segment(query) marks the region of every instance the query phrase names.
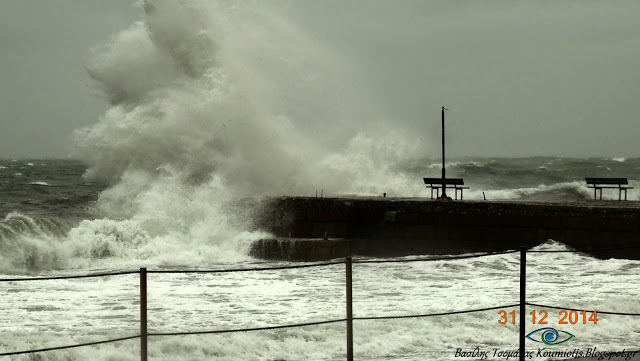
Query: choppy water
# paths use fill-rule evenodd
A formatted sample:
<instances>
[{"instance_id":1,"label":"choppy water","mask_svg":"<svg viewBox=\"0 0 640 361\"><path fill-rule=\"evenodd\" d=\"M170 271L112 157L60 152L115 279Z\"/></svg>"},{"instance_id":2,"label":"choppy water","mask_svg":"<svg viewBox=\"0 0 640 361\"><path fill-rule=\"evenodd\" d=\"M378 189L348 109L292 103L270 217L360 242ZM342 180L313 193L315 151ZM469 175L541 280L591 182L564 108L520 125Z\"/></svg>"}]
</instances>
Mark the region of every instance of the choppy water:
<instances>
[{"instance_id":1,"label":"choppy water","mask_svg":"<svg viewBox=\"0 0 640 361\"><path fill-rule=\"evenodd\" d=\"M99 217L94 205L104 185L82 181L83 166L74 161L20 161L2 161L3 184L1 257L3 270L0 277L47 276L136 269L142 265L154 269L204 269L237 268L289 264L285 262L264 262L246 257L246 239L224 249L235 252L232 259L201 256L207 244L174 244L150 251L150 245L171 241L162 237L154 241L149 234L125 233L123 225ZM173 332L247 328L340 319L345 317L344 265L317 268L222 274L149 274L149 332ZM138 275L127 275L102 278L2 283L1 307L7 311L0 316L1 350L6 352L130 336L139 333ZM519 254L504 255L455 261L370 264L354 264L354 313L355 317L424 314L474 309L518 303ZM410 360L454 359L455 349L516 350L518 342L517 324L499 325L497 311L401 320L354 321L355 358L377 360L397 359ZM598 260L581 254L530 254L528 258L528 301L535 303L602 311L640 313L639 295L640 262L625 260ZM150 337L150 358L159 360L238 359L273 360L342 360L346 351L344 323L281 330L215 335ZM511 194L512 199L536 199L556 197L589 199L591 194L577 178L579 173L609 168L620 172L636 160L617 161L602 159L591 160L531 158L518 160L490 159L465 160L451 165L451 173L465 177L474 189L506 173L523 174L520 182L513 181L512 188L486 187L487 194ZM564 348L614 350L637 347L640 334L638 317L599 315L597 324L558 325L558 312L548 308L550 324L577 336ZM137 360L140 341L131 340L105 345L43 353L42 360ZM517 190L536 183L544 184L537 193ZM565 246L551 241L540 248L562 250ZM541 174L539 164L549 166L537 182L531 179ZM219 244L210 244L209 256L219 250ZM576 184L570 187L554 187L553 184ZM32 360L27 356L13 356L17 360ZM539 327L527 325L527 333ZM408 175L419 171L407 168ZM531 165L528 174L523 164Z\"/></svg>"},{"instance_id":2,"label":"choppy water","mask_svg":"<svg viewBox=\"0 0 640 361\"><path fill-rule=\"evenodd\" d=\"M83 179L82 175L86 170L86 166L79 161L54 159L24 160L12 160L0 159L0 215L4 217L11 212L18 212L27 214L69 219L81 219L93 217L90 206L97 198L99 192L104 189L104 185Z\"/></svg>"}]
</instances>

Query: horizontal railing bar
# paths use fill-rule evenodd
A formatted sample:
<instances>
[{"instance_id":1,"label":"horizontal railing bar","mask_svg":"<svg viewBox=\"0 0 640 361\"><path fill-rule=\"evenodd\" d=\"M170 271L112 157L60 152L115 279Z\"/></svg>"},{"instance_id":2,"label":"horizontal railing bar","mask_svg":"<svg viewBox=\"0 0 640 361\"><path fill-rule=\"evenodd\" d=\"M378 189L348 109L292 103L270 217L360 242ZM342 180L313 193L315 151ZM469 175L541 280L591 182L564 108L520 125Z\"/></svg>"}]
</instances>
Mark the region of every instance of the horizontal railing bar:
<instances>
[{"instance_id":1,"label":"horizontal railing bar","mask_svg":"<svg viewBox=\"0 0 640 361\"><path fill-rule=\"evenodd\" d=\"M263 268L254 268L232 269L208 270L148 270L147 273L179 274L180 273L224 273L235 272L258 271L278 270L317 267L344 264L344 260L339 260L341 261L336 261L320 263L309 264L299 265L283 266Z\"/></svg>"},{"instance_id":2,"label":"horizontal railing bar","mask_svg":"<svg viewBox=\"0 0 640 361\"><path fill-rule=\"evenodd\" d=\"M640 248L640 245L636 245L632 246L615 247L607 248L594 249L572 250L527 250L527 253L582 253L593 252L604 251L617 250L635 248Z\"/></svg>"},{"instance_id":3,"label":"horizontal railing bar","mask_svg":"<svg viewBox=\"0 0 640 361\"><path fill-rule=\"evenodd\" d=\"M487 308L471 310L461 311L457 311L431 314L413 315L389 316L383 316L361 317L354 317L353 320L374 320L395 319L418 318L426 317L441 316L478 312L507 308L514 307L518 306L520 304L514 304L512 305L507 305Z\"/></svg>"},{"instance_id":4,"label":"horizontal railing bar","mask_svg":"<svg viewBox=\"0 0 640 361\"><path fill-rule=\"evenodd\" d=\"M124 271L122 272L102 273L82 275L68 276L57 276L43 277L21 278L8 278L0 279L0 282L30 281L52 280L67 279L89 278L96 277L114 276L118 275L139 274L139 271Z\"/></svg>"},{"instance_id":5,"label":"horizontal railing bar","mask_svg":"<svg viewBox=\"0 0 640 361\"><path fill-rule=\"evenodd\" d=\"M53 347L33 350L20 351L5 353L0 353L0 356L6 356L22 354L31 353L43 352L48 351L65 349L96 345L101 344L110 343L138 338L142 337L139 334L135 336L131 336L114 339L87 343L74 345Z\"/></svg>"},{"instance_id":6,"label":"horizontal railing bar","mask_svg":"<svg viewBox=\"0 0 640 361\"><path fill-rule=\"evenodd\" d=\"M188 335L209 334L213 334L232 333L239 332L256 331L269 330L289 328L309 326L319 325L326 324L342 322L346 322L346 319L338 319L336 320L322 321L316 322L297 324L277 326L260 327L256 328L238 329L223 330L203 331L181 332L159 333L148 333L148 336L175 336Z\"/></svg>"},{"instance_id":7,"label":"horizontal railing bar","mask_svg":"<svg viewBox=\"0 0 640 361\"><path fill-rule=\"evenodd\" d=\"M478 255L469 255L448 257L434 258L403 259L399 260L398 259L386 260L353 260L353 263L365 264L370 263L398 263L411 262L430 261L434 261L453 260L474 258L501 255L519 252L520 251L513 250L511 251L497 252Z\"/></svg>"},{"instance_id":8,"label":"horizontal railing bar","mask_svg":"<svg viewBox=\"0 0 640 361\"><path fill-rule=\"evenodd\" d=\"M583 311L590 312L594 312L594 310L588 310L569 308L553 306L544 305L532 303L527 302L526 304L530 306L549 308L564 310L577 311L581 312ZM616 312L602 311L597 310L595 311L599 314L622 315L625 316L640 316L640 314L634 313L626 313Z\"/></svg>"}]
</instances>

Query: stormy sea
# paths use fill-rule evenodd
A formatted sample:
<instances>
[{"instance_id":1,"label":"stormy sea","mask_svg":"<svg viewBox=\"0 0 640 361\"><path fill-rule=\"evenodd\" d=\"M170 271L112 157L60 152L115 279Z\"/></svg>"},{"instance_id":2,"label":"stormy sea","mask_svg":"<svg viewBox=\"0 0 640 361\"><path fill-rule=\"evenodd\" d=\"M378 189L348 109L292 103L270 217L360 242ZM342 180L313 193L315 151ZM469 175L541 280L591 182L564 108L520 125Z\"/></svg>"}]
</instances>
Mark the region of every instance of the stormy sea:
<instances>
[{"instance_id":1,"label":"stormy sea","mask_svg":"<svg viewBox=\"0 0 640 361\"><path fill-rule=\"evenodd\" d=\"M269 235L252 226L251 211L238 208L238 200L255 197L312 196L319 190L326 197L368 195L430 198L421 177L440 177L439 137L413 134L371 103L350 72L329 71L337 55L308 39L291 23L260 2L156 1L141 4L142 18L89 52L86 69L108 107L93 125L74 131L72 159L0 159L0 350L1 354L120 339L88 346L2 356L14 360L140 360L139 270L211 270L296 265L291 262L259 260L249 256L250 244ZM343 360L346 353L345 322L279 329L210 334L206 332L340 320L345 317L345 269L343 263L319 267L223 273L149 273L148 279L149 360ZM509 254L445 261L353 265L354 317L420 315L517 304L519 299L519 254ZM639 200L640 158L572 158L554 157L498 158L447 158L447 176L465 179L465 201L490 200L589 201L594 195L584 182L585 177L627 177L630 182L629 201ZM490 359L503 359L518 347L518 323L501 324L499 309L484 312L389 320L359 320L354 323L354 353L357 360L429 360L480 359L483 350ZM528 301L583 310L640 313L640 262L621 259L600 260L578 253L536 253L528 257ZM639 349L640 320L632 316L600 314L595 320L564 325L561 330L576 336L554 350L596 349L605 350ZM536 249L565 250L566 246L551 239ZM103 277L60 279L54 277L125 272ZM556 324L561 315L549 308L548 320ZM617 192L605 190L604 199L617 199ZM201 334L165 335L183 332L205 332ZM30 276L48 279L16 281ZM439 108L431 121L439 122ZM530 324L528 333L540 327Z\"/></svg>"},{"instance_id":2,"label":"stormy sea","mask_svg":"<svg viewBox=\"0 0 640 361\"><path fill-rule=\"evenodd\" d=\"M115 187L90 178L85 164L76 160L0 160L0 278L44 277L102 272L136 271L140 267L158 270L194 270L263 267L296 264L288 262L261 261L248 256L250 242L264 234L243 229L243 221L231 219L214 199L202 199L202 190L186 187L171 195L165 190L126 199L122 215L106 214L103 203ZM316 268L218 274L149 274L149 332L163 333L252 328L342 319L345 315L344 265L334 265ZM133 274L99 278L2 282L1 352L21 351L128 337L139 333L139 275ZM465 260L354 265L354 317L431 314L518 304L518 253ZM472 360L483 358L476 352L488 351L488 359L506 359L499 352L514 352L518 346L518 324L500 324L499 309L477 313L412 319L355 321L354 328L354 351L357 359L378 360L398 359L407 360L457 359L456 350L473 354ZM636 179L640 179L640 159L579 159L537 157L516 159L497 158L459 159L447 164L451 175L463 177L471 187L466 198L470 201L482 199L482 191L489 200L588 201L594 196L583 180L585 175L625 175L635 187L628 199L638 200ZM531 253L528 258L528 300L533 303L612 312L639 313L637 282L640 262L621 259L601 260L575 253ZM156 360L341 360L346 352L344 322L287 329L223 334L149 337L149 357ZM633 316L599 315L598 321L565 325L561 330L576 336L563 347L556 346L552 351L635 349L640 335L640 322ZM132 339L101 345L38 353L37 360L138 360L140 340ZM349 194L378 194L385 190L392 196L429 197L420 177L438 174L441 164L432 158L396 163L394 172L399 179L414 180L402 189L376 189L369 193L353 191ZM536 249L563 250L567 247L551 240ZM548 308L548 322L557 323L562 315ZM34 354L10 356L17 360L33 360ZM614 199L618 192L604 192L605 198ZM133 206L146 211L127 214ZM527 325L527 333L536 330L537 325ZM204 213L207 206L215 213Z\"/></svg>"}]
</instances>

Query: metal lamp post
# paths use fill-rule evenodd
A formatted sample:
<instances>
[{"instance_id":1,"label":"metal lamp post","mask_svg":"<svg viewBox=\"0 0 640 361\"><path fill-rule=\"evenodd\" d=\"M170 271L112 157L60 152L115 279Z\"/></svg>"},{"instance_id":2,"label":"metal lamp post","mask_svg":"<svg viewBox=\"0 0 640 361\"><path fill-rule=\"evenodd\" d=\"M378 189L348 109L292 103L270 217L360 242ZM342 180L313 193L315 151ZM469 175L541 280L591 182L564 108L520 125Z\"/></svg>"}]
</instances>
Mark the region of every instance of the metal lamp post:
<instances>
[{"instance_id":1,"label":"metal lamp post","mask_svg":"<svg viewBox=\"0 0 640 361\"><path fill-rule=\"evenodd\" d=\"M444 107L442 107L442 196L437 199L442 200L451 200L451 198L447 196L446 191L446 185L445 181L446 177L445 162L445 110L448 110Z\"/></svg>"}]
</instances>

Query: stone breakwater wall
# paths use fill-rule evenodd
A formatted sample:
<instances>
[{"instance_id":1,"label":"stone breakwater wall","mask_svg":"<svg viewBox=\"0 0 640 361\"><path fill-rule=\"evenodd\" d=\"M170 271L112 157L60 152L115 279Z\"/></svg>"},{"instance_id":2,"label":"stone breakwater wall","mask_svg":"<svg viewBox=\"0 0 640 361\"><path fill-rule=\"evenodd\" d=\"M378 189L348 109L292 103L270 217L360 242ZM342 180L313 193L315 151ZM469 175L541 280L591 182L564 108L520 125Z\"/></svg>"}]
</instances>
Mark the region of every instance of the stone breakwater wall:
<instances>
[{"instance_id":1,"label":"stone breakwater wall","mask_svg":"<svg viewBox=\"0 0 640 361\"><path fill-rule=\"evenodd\" d=\"M576 249L596 249L635 245L640 245L640 204L636 202L587 202L560 203L459 201L446 203L420 199L362 198L327 198L284 197L265 200L260 208L257 226L275 235L273 239L260 240L252 245L252 254L257 257L308 261L336 258L352 255L383 257L432 254L436 255L513 250L523 246L532 247L552 239ZM640 248L592 253L601 258L625 258L640 259Z\"/></svg>"}]
</instances>

